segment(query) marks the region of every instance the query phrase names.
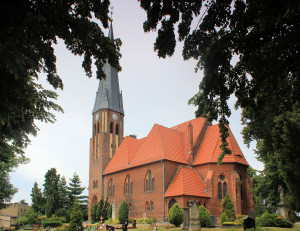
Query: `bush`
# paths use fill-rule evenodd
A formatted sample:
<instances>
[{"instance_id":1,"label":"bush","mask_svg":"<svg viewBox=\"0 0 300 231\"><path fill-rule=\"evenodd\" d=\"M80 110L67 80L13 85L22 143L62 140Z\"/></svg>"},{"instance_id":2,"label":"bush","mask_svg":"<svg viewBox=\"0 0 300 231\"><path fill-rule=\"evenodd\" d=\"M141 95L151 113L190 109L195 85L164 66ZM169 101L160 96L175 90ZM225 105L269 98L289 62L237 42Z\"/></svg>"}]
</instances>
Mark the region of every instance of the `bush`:
<instances>
[{"instance_id":1,"label":"bush","mask_svg":"<svg viewBox=\"0 0 300 231\"><path fill-rule=\"evenodd\" d=\"M72 208L72 211L70 215L70 219L69 230L75 230L76 227L80 227L80 230L83 230L82 221L83 223L83 215L80 208L80 203L79 205L78 199L76 199Z\"/></svg>"},{"instance_id":2,"label":"bush","mask_svg":"<svg viewBox=\"0 0 300 231\"><path fill-rule=\"evenodd\" d=\"M28 224L28 218L24 216L25 217L22 217L18 219L18 223L23 226Z\"/></svg>"},{"instance_id":3,"label":"bush","mask_svg":"<svg viewBox=\"0 0 300 231\"><path fill-rule=\"evenodd\" d=\"M112 205L110 205L107 212L107 218L110 219L112 218Z\"/></svg>"},{"instance_id":4,"label":"bush","mask_svg":"<svg viewBox=\"0 0 300 231\"><path fill-rule=\"evenodd\" d=\"M201 227L210 227L211 221L210 215L208 210L203 206L199 206L199 216Z\"/></svg>"},{"instance_id":5,"label":"bush","mask_svg":"<svg viewBox=\"0 0 300 231\"><path fill-rule=\"evenodd\" d=\"M271 214L267 212L266 212L260 217L256 218L256 225L260 227L278 227L289 228L293 227L293 224L289 221L286 220L281 217L279 217L275 214Z\"/></svg>"},{"instance_id":6,"label":"bush","mask_svg":"<svg viewBox=\"0 0 300 231\"><path fill-rule=\"evenodd\" d=\"M171 207L171 208L168 215L168 221L172 224L173 224L177 227L179 227L183 222L183 211L181 207L176 203Z\"/></svg>"},{"instance_id":7,"label":"bush","mask_svg":"<svg viewBox=\"0 0 300 231\"><path fill-rule=\"evenodd\" d=\"M248 215L238 215L235 221L235 223L243 225L244 223L244 218Z\"/></svg>"},{"instance_id":8,"label":"bush","mask_svg":"<svg viewBox=\"0 0 300 231\"><path fill-rule=\"evenodd\" d=\"M124 223L127 218L128 220L128 206L126 202L124 200L120 206L119 211L119 215L118 220L119 218L120 223Z\"/></svg>"},{"instance_id":9,"label":"bush","mask_svg":"<svg viewBox=\"0 0 300 231\"><path fill-rule=\"evenodd\" d=\"M52 227L58 227L64 224L59 220L54 221L56 220L45 220L43 224L43 227L49 227L47 226Z\"/></svg>"},{"instance_id":10,"label":"bush","mask_svg":"<svg viewBox=\"0 0 300 231\"><path fill-rule=\"evenodd\" d=\"M107 220L106 219L105 224L118 224L121 222L117 219L111 219L113 218Z\"/></svg>"},{"instance_id":11,"label":"bush","mask_svg":"<svg viewBox=\"0 0 300 231\"><path fill-rule=\"evenodd\" d=\"M228 222L229 220L226 214L227 213L222 213L221 216L221 220L220 221L222 226L224 222Z\"/></svg>"},{"instance_id":12,"label":"bush","mask_svg":"<svg viewBox=\"0 0 300 231\"><path fill-rule=\"evenodd\" d=\"M222 209L222 213L226 213L226 215L228 219L228 221L235 221L236 219L236 212L234 208L234 205L229 195L228 194L227 192L223 200Z\"/></svg>"}]
</instances>

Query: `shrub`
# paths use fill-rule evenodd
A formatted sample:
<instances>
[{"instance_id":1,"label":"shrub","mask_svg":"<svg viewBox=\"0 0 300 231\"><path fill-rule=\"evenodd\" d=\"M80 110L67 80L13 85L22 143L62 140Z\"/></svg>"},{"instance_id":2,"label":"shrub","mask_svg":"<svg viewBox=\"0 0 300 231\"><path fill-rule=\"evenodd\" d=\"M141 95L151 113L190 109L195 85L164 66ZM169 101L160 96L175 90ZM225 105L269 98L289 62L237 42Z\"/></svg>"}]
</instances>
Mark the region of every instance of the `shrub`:
<instances>
[{"instance_id":1,"label":"shrub","mask_svg":"<svg viewBox=\"0 0 300 231\"><path fill-rule=\"evenodd\" d=\"M78 199L76 199L72 208L72 211L70 215L70 219L69 230L75 230L75 227L80 227L80 230L83 230L82 221L83 223L83 215L80 208L80 203L79 205Z\"/></svg>"},{"instance_id":2,"label":"shrub","mask_svg":"<svg viewBox=\"0 0 300 231\"><path fill-rule=\"evenodd\" d=\"M123 201L120 206L119 211L119 218L118 218L120 222L120 223L124 223L127 218L128 220L128 206L126 202L124 201Z\"/></svg>"},{"instance_id":3,"label":"shrub","mask_svg":"<svg viewBox=\"0 0 300 231\"><path fill-rule=\"evenodd\" d=\"M22 217L18 219L18 223L23 226L28 224L28 218L24 216L25 217Z\"/></svg>"},{"instance_id":4,"label":"shrub","mask_svg":"<svg viewBox=\"0 0 300 231\"><path fill-rule=\"evenodd\" d=\"M173 224L177 227L179 227L183 222L183 211L181 207L176 203L171 207L171 208L168 215L168 221L172 224Z\"/></svg>"},{"instance_id":5,"label":"shrub","mask_svg":"<svg viewBox=\"0 0 300 231\"><path fill-rule=\"evenodd\" d=\"M224 222L228 222L229 220L226 214L227 213L222 213L221 216L221 220L220 221L222 226Z\"/></svg>"},{"instance_id":6,"label":"shrub","mask_svg":"<svg viewBox=\"0 0 300 231\"><path fill-rule=\"evenodd\" d=\"M118 224L121 222L117 219L111 219L113 218L107 220L106 219L105 224Z\"/></svg>"},{"instance_id":7,"label":"shrub","mask_svg":"<svg viewBox=\"0 0 300 231\"><path fill-rule=\"evenodd\" d=\"M209 211L203 206L199 206L199 216L201 227L210 227L211 221Z\"/></svg>"},{"instance_id":8,"label":"shrub","mask_svg":"<svg viewBox=\"0 0 300 231\"><path fill-rule=\"evenodd\" d=\"M234 205L229 195L228 194L227 192L223 200L222 209L222 213L226 213L226 215L228 219L228 221L235 221L236 217L236 212L234 208Z\"/></svg>"},{"instance_id":9,"label":"shrub","mask_svg":"<svg viewBox=\"0 0 300 231\"><path fill-rule=\"evenodd\" d=\"M279 217L275 214L271 214L267 212L266 212L260 217L256 218L256 225L260 227L278 227L289 228L293 227L293 224L291 222L284 219L280 217Z\"/></svg>"},{"instance_id":10,"label":"shrub","mask_svg":"<svg viewBox=\"0 0 300 231\"><path fill-rule=\"evenodd\" d=\"M101 217L105 220L109 219L108 218L107 216L109 207L108 198L106 198L105 202L104 200L103 196L100 201L97 203L93 204L90 211L91 213L91 223L93 224L100 221L100 217Z\"/></svg>"},{"instance_id":11,"label":"shrub","mask_svg":"<svg viewBox=\"0 0 300 231\"><path fill-rule=\"evenodd\" d=\"M107 218L110 219L112 218L112 205L110 205L107 212Z\"/></svg>"},{"instance_id":12,"label":"shrub","mask_svg":"<svg viewBox=\"0 0 300 231\"><path fill-rule=\"evenodd\" d=\"M44 227L49 227L47 226L52 227L58 227L64 224L59 220L45 220L43 224Z\"/></svg>"},{"instance_id":13,"label":"shrub","mask_svg":"<svg viewBox=\"0 0 300 231\"><path fill-rule=\"evenodd\" d=\"M248 215L238 215L235 221L235 223L243 225L244 223L244 218Z\"/></svg>"}]
</instances>

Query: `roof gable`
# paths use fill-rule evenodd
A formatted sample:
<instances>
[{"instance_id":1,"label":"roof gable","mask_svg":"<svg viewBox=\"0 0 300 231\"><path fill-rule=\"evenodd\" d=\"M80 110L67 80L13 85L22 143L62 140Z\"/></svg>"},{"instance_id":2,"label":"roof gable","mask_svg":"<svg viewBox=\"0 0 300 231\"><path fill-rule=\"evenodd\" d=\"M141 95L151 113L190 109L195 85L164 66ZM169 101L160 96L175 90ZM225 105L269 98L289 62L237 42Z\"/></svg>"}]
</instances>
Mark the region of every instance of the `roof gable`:
<instances>
[{"instance_id":1,"label":"roof gable","mask_svg":"<svg viewBox=\"0 0 300 231\"><path fill-rule=\"evenodd\" d=\"M170 197L184 195L194 196L205 197L210 197L208 193L205 191L206 187L206 186L194 168L191 167L181 166L180 167L174 178L170 185L165 194L165 197Z\"/></svg>"},{"instance_id":2,"label":"roof gable","mask_svg":"<svg viewBox=\"0 0 300 231\"><path fill-rule=\"evenodd\" d=\"M203 141L200 148L195 160L193 164L193 166L201 164L213 162L217 162L217 160L222 151L220 147L221 143L219 128L218 124L211 126L208 128ZM229 127L229 136L227 140L229 145L229 147L232 151L232 155L226 155L223 160L223 163L230 162L235 162L243 164L248 165L248 164L231 131Z\"/></svg>"}]
</instances>

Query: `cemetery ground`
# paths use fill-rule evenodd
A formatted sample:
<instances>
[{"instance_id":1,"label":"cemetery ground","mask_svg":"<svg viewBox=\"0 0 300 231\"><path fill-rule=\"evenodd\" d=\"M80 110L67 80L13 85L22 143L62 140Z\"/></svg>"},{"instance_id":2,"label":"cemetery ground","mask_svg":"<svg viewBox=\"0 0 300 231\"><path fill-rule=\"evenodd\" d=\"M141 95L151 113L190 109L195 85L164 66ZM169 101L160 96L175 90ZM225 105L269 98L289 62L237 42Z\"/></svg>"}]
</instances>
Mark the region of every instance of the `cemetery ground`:
<instances>
[{"instance_id":1,"label":"cemetery ground","mask_svg":"<svg viewBox=\"0 0 300 231\"><path fill-rule=\"evenodd\" d=\"M258 231L289 231L291 230L296 231L296 230L300 231L300 223L295 223L294 227L292 228L288 228L270 227L266 227L255 229ZM245 230L241 227L237 228L227 228L218 227L214 228L201 228L201 231L241 231ZM158 225L156 230L159 231L181 231L182 229L182 227L175 228L171 228L167 225ZM150 225L148 224L137 224L137 228L136 229L132 229L134 231L145 231L154 230L151 228L150 230ZM53 231L57 230L57 228L51 228L51 231ZM41 231L46 231L46 229L41 229ZM115 231L119 230L123 230L121 229L115 229ZM20 229L18 230L23 231L23 229ZM128 229L128 231L132 230L130 229ZM117 225L116 225L114 226L119 226Z\"/></svg>"}]
</instances>

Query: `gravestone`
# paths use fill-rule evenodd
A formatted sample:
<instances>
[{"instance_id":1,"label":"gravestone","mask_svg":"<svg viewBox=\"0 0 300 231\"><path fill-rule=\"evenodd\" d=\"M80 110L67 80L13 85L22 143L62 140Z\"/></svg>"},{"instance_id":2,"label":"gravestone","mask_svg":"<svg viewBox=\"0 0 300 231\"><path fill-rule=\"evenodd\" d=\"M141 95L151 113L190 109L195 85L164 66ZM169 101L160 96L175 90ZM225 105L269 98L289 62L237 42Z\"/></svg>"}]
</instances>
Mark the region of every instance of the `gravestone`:
<instances>
[{"instance_id":1,"label":"gravestone","mask_svg":"<svg viewBox=\"0 0 300 231\"><path fill-rule=\"evenodd\" d=\"M210 227L216 227L217 223L217 217L215 215L211 215L210 217L211 219L211 223Z\"/></svg>"},{"instance_id":2,"label":"gravestone","mask_svg":"<svg viewBox=\"0 0 300 231\"><path fill-rule=\"evenodd\" d=\"M199 211L198 202L195 200L190 200L192 201L188 201L189 220L189 226L188 230L191 231L196 231L201 230L201 228L199 216Z\"/></svg>"},{"instance_id":3,"label":"gravestone","mask_svg":"<svg viewBox=\"0 0 300 231\"><path fill-rule=\"evenodd\" d=\"M118 218L117 209L116 201L114 199L114 202L112 204L112 219L117 219Z\"/></svg>"},{"instance_id":4,"label":"gravestone","mask_svg":"<svg viewBox=\"0 0 300 231\"><path fill-rule=\"evenodd\" d=\"M183 208L183 226L182 230L188 230L189 226L189 208Z\"/></svg>"}]
</instances>

